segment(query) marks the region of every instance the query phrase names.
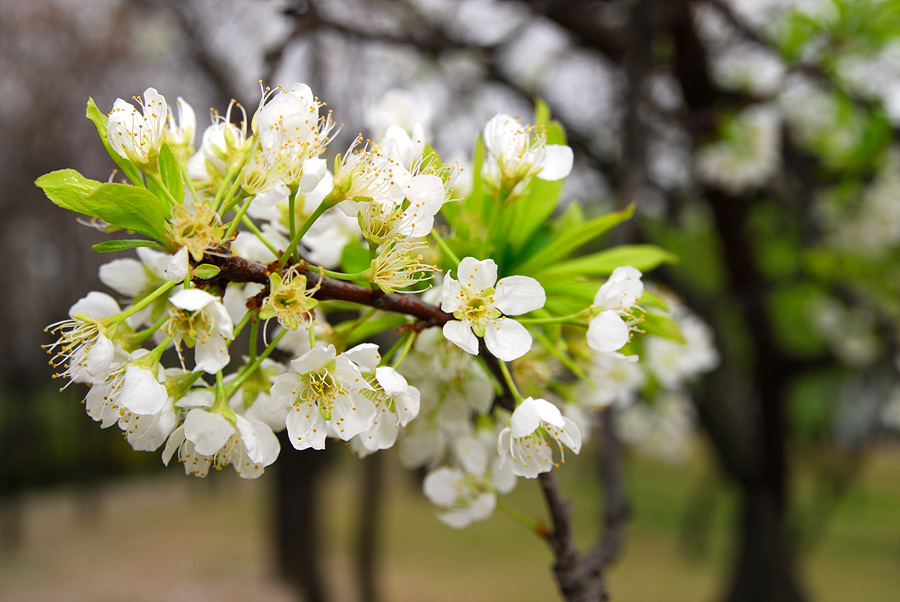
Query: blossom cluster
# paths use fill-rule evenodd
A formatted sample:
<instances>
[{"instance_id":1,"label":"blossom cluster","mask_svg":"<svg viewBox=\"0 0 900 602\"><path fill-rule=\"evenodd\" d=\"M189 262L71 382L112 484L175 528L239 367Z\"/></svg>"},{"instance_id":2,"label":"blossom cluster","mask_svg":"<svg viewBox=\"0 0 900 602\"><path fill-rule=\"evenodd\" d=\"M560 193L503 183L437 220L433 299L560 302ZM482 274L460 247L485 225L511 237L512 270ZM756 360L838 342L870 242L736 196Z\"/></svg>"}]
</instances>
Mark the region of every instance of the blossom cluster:
<instances>
[{"instance_id":1,"label":"blossom cluster","mask_svg":"<svg viewBox=\"0 0 900 602\"><path fill-rule=\"evenodd\" d=\"M180 97L174 108L152 87L134 104L118 98L107 116L90 103L88 111L110 154L129 181L100 183L68 169L46 175L37 182L57 205L90 216L105 230L125 229L146 237L99 244L100 251L136 250L137 257L114 259L101 267L98 279L116 295L94 291L70 307L69 319L47 327L58 339L47 347L62 379L87 384L86 413L104 428L117 425L135 451L162 451L163 462L179 461L187 473L200 476L229 465L243 478L257 478L282 451L277 432L297 450L323 450L329 440L341 440L359 457L397 446L403 466L428 470L423 489L446 523L458 528L491 515L498 495L511 491L518 477L533 478L579 453L592 423L584 416L635 390L633 335L642 332L643 273L634 266L616 267L580 302L563 288L577 260L565 230L529 255L520 242L545 225L527 218L538 204L559 202L528 195L531 182L565 179L574 165L570 147L547 142L553 127L525 125L501 112L484 126L484 152L467 198L455 198L454 185L462 170L443 164L424 138L427 124L388 124L376 141L358 137L329 165L323 156L337 129L330 113L305 83L265 91L252 117L235 102L200 133L194 110ZM645 352L672 364L658 374L687 374L710 365L678 351L655 350L649 334ZM561 370L577 376L591 391L564 396L533 375L561 376ZM592 221L576 226L587 242L607 222ZM370 341L381 331L388 350ZM557 367L522 372L530 364ZM370 117L370 122L386 123L385 114ZM549 216L556 204L540 208Z\"/></svg>"}]
</instances>

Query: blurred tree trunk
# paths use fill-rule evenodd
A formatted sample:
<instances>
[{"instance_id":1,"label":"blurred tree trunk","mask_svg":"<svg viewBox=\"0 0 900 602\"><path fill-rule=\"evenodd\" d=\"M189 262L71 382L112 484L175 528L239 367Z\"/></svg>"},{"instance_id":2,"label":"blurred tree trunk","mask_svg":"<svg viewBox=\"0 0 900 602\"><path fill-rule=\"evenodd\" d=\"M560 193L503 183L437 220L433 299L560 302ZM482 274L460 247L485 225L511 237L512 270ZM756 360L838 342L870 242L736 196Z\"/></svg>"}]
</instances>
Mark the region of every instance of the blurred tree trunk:
<instances>
[{"instance_id":1,"label":"blurred tree trunk","mask_svg":"<svg viewBox=\"0 0 900 602\"><path fill-rule=\"evenodd\" d=\"M320 527L321 508L319 495L325 468L329 460L326 450L295 451L288 440L286 430L278 435L283 450L273 468L276 475L275 510L273 518L273 525L279 571L284 580L295 588L305 602L327 602L330 598L323 581L322 542Z\"/></svg>"},{"instance_id":2,"label":"blurred tree trunk","mask_svg":"<svg viewBox=\"0 0 900 602\"><path fill-rule=\"evenodd\" d=\"M383 496L383 485L385 476L383 453L377 452L361 460L363 472L358 510L357 573L359 588L359 595L361 602L378 602L381 598L378 593L378 554L380 515Z\"/></svg>"},{"instance_id":3,"label":"blurred tree trunk","mask_svg":"<svg viewBox=\"0 0 900 602\"><path fill-rule=\"evenodd\" d=\"M758 199L737 198L715 190L705 189L703 196L712 210L727 272L727 282L723 297L742 322L748 336L749 356L753 366L746 378L739 369L740 358L728 357L735 350L723 349L724 360L718 390L704 402L718 408L700 407L701 418L719 454L721 463L731 479L738 485L741 495L736 560L726 599L732 602L769 601L799 601L805 599L796 577L793 546L788 528L788 483L786 393L791 362L777 342L767 304L770 284L755 263L756 254L746 230L750 208ZM695 31L688 4L684 1L683 10L673 16L671 30L675 48L674 71L683 89L685 102L699 123L709 122L708 112L723 105L724 95L715 88L708 74L706 52ZM744 396L749 403L733 405L734 399ZM700 142L703 133L695 130L695 145ZM741 388L750 390L742 395Z\"/></svg>"}]
</instances>

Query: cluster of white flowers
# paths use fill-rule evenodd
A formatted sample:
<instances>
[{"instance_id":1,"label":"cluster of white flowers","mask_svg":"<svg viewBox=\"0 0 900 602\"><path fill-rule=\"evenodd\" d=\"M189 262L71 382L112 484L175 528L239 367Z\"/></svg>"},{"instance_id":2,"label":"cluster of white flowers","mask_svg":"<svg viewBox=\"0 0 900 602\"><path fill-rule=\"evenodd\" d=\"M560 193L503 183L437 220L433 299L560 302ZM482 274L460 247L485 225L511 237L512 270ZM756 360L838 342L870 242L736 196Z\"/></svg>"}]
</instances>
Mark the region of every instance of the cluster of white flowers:
<instances>
[{"instance_id":1,"label":"cluster of white flowers","mask_svg":"<svg viewBox=\"0 0 900 602\"><path fill-rule=\"evenodd\" d=\"M642 273L628 265L615 270L580 313L558 318L547 312L545 288L536 277L502 273L502 263L485 256L485 241L455 246L469 255L459 260L440 232L442 210L453 197L452 185L461 170L441 165L425 141L426 123L391 123L384 104L370 121L378 126L378 142L357 138L329 169L322 155L336 128L330 114L306 84L265 91L253 116L233 102L223 116L214 112L195 149L197 125L193 109L180 97L175 111L153 87L134 105L118 98L105 126L109 149L138 190L145 179L144 201L164 215L165 224L144 230L162 237L137 249L137 258L116 259L100 267L100 280L118 296L93 291L70 308L70 319L48 327L59 339L48 347L63 379L90 385L85 401L87 414L104 428L117 424L136 451L161 450L165 464L177 458L188 474L203 476L230 464L242 478L256 478L280 455L279 431L296 450L323 450L329 439L342 441L360 458L397 445L403 466L428 470L423 492L441 509L440 519L457 528L488 517L519 477L534 478L565 461L565 449L578 455L589 426L570 416L576 406L548 392L520 391L507 361L521 367L547 359L545 322L581 326L580 341L595 351L593 392L577 405L584 411L627 400L643 377L633 356L621 355L641 322ZM484 192L498 195L501 209L515 203L532 178L560 180L573 168L570 147L546 142L545 132L500 113L485 125ZM399 326L396 344L386 353L355 330L371 334ZM330 326L328 310L347 308L350 301L369 306L350 319ZM231 346L248 329L247 355L238 359ZM603 382L601 365L621 368L615 385ZM394 321L378 308L417 317ZM440 263L447 271L438 287L431 288ZM682 376L691 369L681 364L666 368ZM338 272L350 261L360 272ZM416 305L426 316L404 309Z\"/></svg>"},{"instance_id":2,"label":"cluster of white flowers","mask_svg":"<svg viewBox=\"0 0 900 602\"><path fill-rule=\"evenodd\" d=\"M595 353L588 371L591 382L581 382L576 389L581 409L598 410L613 407L622 416L617 424L619 436L625 441L666 460L676 460L686 457L691 434L695 425L694 415L687 390L689 384L699 376L716 368L720 362L710 327L675 298L667 297L670 315L679 328L682 340L647 334L641 340L641 363L637 356L605 351ZM583 413L575 413L576 422L584 423L586 419Z\"/></svg>"},{"instance_id":3,"label":"cluster of white flowers","mask_svg":"<svg viewBox=\"0 0 900 602\"><path fill-rule=\"evenodd\" d=\"M706 184L733 194L740 194L746 191L760 188L775 174L780 165L781 122L778 113L773 107L760 106L744 110L729 121L721 139L700 148L696 153L694 167L697 177Z\"/></svg>"}]
</instances>

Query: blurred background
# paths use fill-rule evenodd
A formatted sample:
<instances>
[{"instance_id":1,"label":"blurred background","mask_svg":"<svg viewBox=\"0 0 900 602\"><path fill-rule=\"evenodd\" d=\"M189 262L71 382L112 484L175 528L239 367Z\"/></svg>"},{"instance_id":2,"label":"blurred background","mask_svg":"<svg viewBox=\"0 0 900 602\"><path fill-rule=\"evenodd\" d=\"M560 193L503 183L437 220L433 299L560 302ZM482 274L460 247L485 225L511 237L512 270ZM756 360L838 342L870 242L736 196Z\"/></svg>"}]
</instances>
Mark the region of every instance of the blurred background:
<instances>
[{"instance_id":1,"label":"blurred background","mask_svg":"<svg viewBox=\"0 0 900 602\"><path fill-rule=\"evenodd\" d=\"M60 392L40 345L51 342L43 327L65 317L70 304L100 286L96 267L111 258L90 253L90 245L105 238L50 203L32 183L45 172L70 167L101 181L114 168L83 111L89 96L104 110L153 86L171 101L180 95L196 109L201 132L210 106L223 112L232 98L254 111L261 87L307 82L344 126L327 155L343 151L358 131L371 135L384 125L365 119L373 106L387 106L427 126L431 142L445 160L466 162L481 126L499 110L529 120L539 97L565 127L577 162L564 192L594 214L636 204L636 216L599 244L653 242L681 258L648 277L683 303L710 328L715 360L684 369L677 382L646 385L603 435L616 445L588 449L559 475L573 501L579 541L592 542L613 509L630 516L605 578L615 600L895 600L900 590L900 346L900 0L461 0L189 0L0 0L0 251L4 268L0 368L0 487L0 600L176 600L549 600L557 598L547 547L505 514L458 532L439 524L414 475L402 473L394 458L357 460L335 445L325 453L284 453L259 481L243 482L228 470L201 481L162 467L158 454L135 454L115 429L101 431L82 410L79 384ZM544 515L538 491L523 484L507 501L532 516Z\"/></svg>"}]
</instances>

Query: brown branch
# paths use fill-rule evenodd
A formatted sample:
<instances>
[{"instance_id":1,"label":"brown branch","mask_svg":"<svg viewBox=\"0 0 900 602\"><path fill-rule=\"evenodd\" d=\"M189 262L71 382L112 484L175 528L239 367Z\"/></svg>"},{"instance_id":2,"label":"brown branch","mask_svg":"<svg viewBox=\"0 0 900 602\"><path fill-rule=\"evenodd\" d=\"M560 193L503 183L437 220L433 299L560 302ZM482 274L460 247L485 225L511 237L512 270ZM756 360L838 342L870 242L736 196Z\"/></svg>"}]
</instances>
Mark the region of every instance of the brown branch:
<instances>
[{"instance_id":1,"label":"brown branch","mask_svg":"<svg viewBox=\"0 0 900 602\"><path fill-rule=\"evenodd\" d=\"M619 554L624 546L625 538L625 524L631 513L631 507L625 490L619 441L615 432L616 409L612 406L603 411L600 429L599 469L604 491L604 511L603 515L604 531L595 561L600 567L610 564Z\"/></svg>"},{"instance_id":2,"label":"brown branch","mask_svg":"<svg viewBox=\"0 0 900 602\"><path fill-rule=\"evenodd\" d=\"M602 577L601 568L594 560L592 556L581 556L575 542L571 529L571 504L562 495L553 471L538 474L538 479L552 519L553 530L545 536L555 554L554 573L562 594L570 602L594 602L608 599L609 595Z\"/></svg>"},{"instance_id":3,"label":"brown branch","mask_svg":"<svg viewBox=\"0 0 900 602\"><path fill-rule=\"evenodd\" d=\"M341 300L386 311L405 314L413 317L420 321L422 327L440 326L453 319L452 315L442 311L438 306L427 303L414 296L397 293L387 294L378 289L368 288L319 274L315 267L303 263L297 267L306 274L308 287L317 289L313 297L319 300ZM211 264L220 268L220 272L215 277L199 282L223 287L229 282L242 283L253 282L268 286L270 274L277 270L277 266L266 266L231 254L227 248L221 247L214 252L205 254L203 263Z\"/></svg>"},{"instance_id":4,"label":"brown branch","mask_svg":"<svg viewBox=\"0 0 900 602\"><path fill-rule=\"evenodd\" d=\"M538 479L549 511L552 523L552 530L543 529L542 534L552 549L556 559L553 566L554 574L561 592L569 602L594 602L608 599L608 593L602 578L601 564L597 562L597 554L581 556L571 531L571 503L562 495L553 471L538 474ZM480 352L494 375L500 383L504 393L495 400L495 404L510 410L515 410L515 397L509 383L503 376L498 359L486 352L482 339Z\"/></svg>"}]
</instances>

